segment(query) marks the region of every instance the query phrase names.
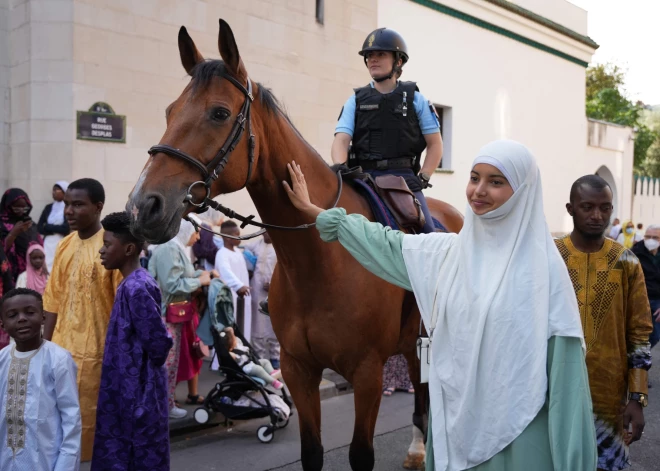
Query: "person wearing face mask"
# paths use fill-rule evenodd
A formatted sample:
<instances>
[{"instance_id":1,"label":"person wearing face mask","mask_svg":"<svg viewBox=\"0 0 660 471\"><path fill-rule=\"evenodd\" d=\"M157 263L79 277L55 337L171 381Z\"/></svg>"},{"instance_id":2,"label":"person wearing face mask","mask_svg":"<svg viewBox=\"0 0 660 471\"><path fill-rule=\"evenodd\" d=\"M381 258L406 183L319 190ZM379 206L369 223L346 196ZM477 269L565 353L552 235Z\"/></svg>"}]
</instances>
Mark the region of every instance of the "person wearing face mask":
<instances>
[{"instance_id":1,"label":"person wearing face mask","mask_svg":"<svg viewBox=\"0 0 660 471\"><path fill-rule=\"evenodd\" d=\"M27 250L31 243L36 242L42 246L43 241L37 230L37 226L29 216L32 209L32 204L26 192L18 188L10 188L5 192L0 201L0 241L3 245L6 256L9 263L14 284L20 274L25 271L27 267L26 260Z\"/></svg>"},{"instance_id":2,"label":"person wearing face mask","mask_svg":"<svg viewBox=\"0 0 660 471\"><path fill-rule=\"evenodd\" d=\"M631 249L633 245L637 242L636 238L636 234L633 222L629 220L625 222L622 226L622 230L616 241L627 249Z\"/></svg>"},{"instance_id":3,"label":"person wearing face mask","mask_svg":"<svg viewBox=\"0 0 660 471\"><path fill-rule=\"evenodd\" d=\"M637 243L633 246L632 251L640 261L644 274L645 282L653 319L653 331L650 337L651 349L660 341L660 265L657 259L658 250L660 247L660 225L650 225L646 231L643 240Z\"/></svg>"},{"instance_id":4,"label":"person wearing face mask","mask_svg":"<svg viewBox=\"0 0 660 471\"><path fill-rule=\"evenodd\" d=\"M515 141L501 140L483 146L472 165L466 191L465 223L459 234L438 233L413 235L395 231L339 207L325 211L311 203L304 175L295 162L288 166L292 184L283 183L293 205L309 218L315 218L322 241L339 242L361 265L375 275L406 290L413 291L432 344L429 369L430 410L426 460L426 471L596 471L596 439L584 354L585 348L577 303L569 276L551 237L544 215L541 179L536 160L525 146ZM374 367L386 359L374 351L367 363L355 367Z\"/></svg>"}]
</instances>

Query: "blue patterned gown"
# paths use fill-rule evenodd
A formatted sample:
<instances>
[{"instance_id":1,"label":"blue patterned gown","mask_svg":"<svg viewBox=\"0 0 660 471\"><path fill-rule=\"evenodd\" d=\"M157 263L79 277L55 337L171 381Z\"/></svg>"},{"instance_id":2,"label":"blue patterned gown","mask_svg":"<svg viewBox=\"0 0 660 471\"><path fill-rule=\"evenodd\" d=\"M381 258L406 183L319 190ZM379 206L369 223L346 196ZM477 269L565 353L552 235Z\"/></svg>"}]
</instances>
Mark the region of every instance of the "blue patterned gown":
<instances>
[{"instance_id":1,"label":"blue patterned gown","mask_svg":"<svg viewBox=\"0 0 660 471\"><path fill-rule=\"evenodd\" d=\"M97 421L91 469L95 471L104 470L112 471L169 470L169 435L167 385L167 374L163 366L173 342L161 318L161 294L157 284L147 271L140 268L123 280L117 291L106 339L97 412Z\"/></svg>"}]
</instances>

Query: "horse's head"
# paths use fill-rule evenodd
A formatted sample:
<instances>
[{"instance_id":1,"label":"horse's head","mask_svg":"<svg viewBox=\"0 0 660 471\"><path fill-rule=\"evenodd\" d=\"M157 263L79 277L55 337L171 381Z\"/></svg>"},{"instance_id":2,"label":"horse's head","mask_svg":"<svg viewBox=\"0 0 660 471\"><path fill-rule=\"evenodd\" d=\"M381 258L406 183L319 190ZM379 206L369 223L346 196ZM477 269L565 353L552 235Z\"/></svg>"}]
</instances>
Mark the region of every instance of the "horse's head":
<instances>
[{"instance_id":1,"label":"horse's head","mask_svg":"<svg viewBox=\"0 0 660 471\"><path fill-rule=\"evenodd\" d=\"M167 128L159 144L150 150L150 156L129 198L126 209L132 216L132 232L150 242L162 243L176 236L182 217L196 208L184 200L190 192L194 202L202 202L207 193L204 184L195 182L208 182L210 196L237 191L247 184L251 167L250 160L254 153L250 143L251 126L249 112L252 95L248 94L249 83L247 71L241 59L232 29L221 19L218 43L222 61L205 61L184 27L179 30L178 43L182 65L192 78L180 96L166 109ZM240 134L242 121L244 132Z\"/></svg>"}]
</instances>

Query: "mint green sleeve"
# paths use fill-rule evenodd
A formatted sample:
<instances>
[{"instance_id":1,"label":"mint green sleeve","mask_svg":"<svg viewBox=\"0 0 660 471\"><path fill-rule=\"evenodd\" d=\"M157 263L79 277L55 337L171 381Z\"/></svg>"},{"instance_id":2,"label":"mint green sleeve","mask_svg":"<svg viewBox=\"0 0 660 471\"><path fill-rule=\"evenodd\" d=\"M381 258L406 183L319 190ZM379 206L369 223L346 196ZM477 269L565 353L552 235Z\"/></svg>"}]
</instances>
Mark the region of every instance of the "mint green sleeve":
<instances>
[{"instance_id":1,"label":"mint green sleeve","mask_svg":"<svg viewBox=\"0 0 660 471\"><path fill-rule=\"evenodd\" d=\"M402 253L403 233L370 221L360 214L347 214L343 208L334 208L318 214L316 225L323 241L328 242L338 241L365 268L377 276L389 282L407 290L412 290Z\"/></svg>"},{"instance_id":2,"label":"mint green sleeve","mask_svg":"<svg viewBox=\"0 0 660 471\"><path fill-rule=\"evenodd\" d=\"M598 459L593 411L586 364L581 342L579 338L554 336L549 340L547 361L548 373L548 396L549 416L548 427L554 471L576 470L583 471L595 471Z\"/></svg>"}]
</instances>

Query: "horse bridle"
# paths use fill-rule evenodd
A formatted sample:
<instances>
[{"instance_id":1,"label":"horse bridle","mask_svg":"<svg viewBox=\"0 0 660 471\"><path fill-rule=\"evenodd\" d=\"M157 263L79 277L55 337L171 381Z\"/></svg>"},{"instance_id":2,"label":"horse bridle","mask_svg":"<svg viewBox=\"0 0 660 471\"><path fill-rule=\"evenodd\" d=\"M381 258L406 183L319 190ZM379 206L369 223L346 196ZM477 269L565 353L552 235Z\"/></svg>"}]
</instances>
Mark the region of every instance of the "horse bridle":
<instances>
[{"instance_id":1,"label":"horse bridle","mask_svg":"<svg viewBox=\"0 0 660 471\"><path fill-rule=\"evenodd\" d=\"M229 81L244 94L245 100L226 140L213 159L206 165L185 152L165 144L153 145L148 152L152 157L159 153L184 160L200 170L204 180L195 181L188 188L184 201L197 208L196 213L202 213L209 207L219 211L229 217L241 221L241 229L249 225L263 228L258 232L244 236L234 236L226 234L220 234L201 226L195 221L186 216L187 220L193 224L196 230L201 229L221 236L239 240L247 240L263 234L267 229L288 230L302 230L314 227L316 223L305 224L297 226L280 226L253 221L255 215L243 216L217 202L210 198L211 187L225 168L232 153L244 134L247 122L248 135L248 169L245 182L239 190L246 187L252 175L254 160L254 153L256 145L255 137L252 131L251 114L251 105L254 100L251 80L247 77L247 88L233 77L227 74L221 74L221 77ZM193 188L199 185L204 186L206 194L201 203L195 203L192 192ZM338 204L342 191L342 175L338 171L338 193L333 208Z\"/></svg>"}]
</instances>

